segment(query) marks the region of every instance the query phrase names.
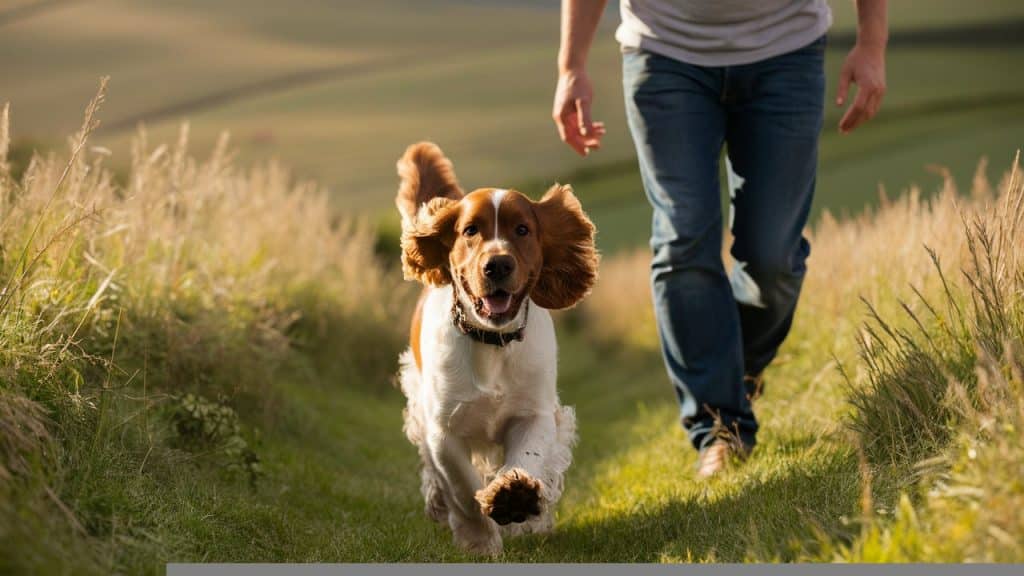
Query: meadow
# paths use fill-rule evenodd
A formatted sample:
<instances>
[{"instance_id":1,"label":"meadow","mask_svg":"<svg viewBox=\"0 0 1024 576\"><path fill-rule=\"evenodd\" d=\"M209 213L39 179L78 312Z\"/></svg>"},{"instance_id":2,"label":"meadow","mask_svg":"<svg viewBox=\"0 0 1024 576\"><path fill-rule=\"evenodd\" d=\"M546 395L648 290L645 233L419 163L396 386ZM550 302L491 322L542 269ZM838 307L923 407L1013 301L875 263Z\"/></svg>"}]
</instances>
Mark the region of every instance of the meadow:
<instances>
[{"instance_id":1,"label":"meadow","mask_svg":"<svg viewBox=\"0 0 1024 576\"><path fill-rule=\"evenodd\" d=\"M37 156L19 180L9 174L6 113L0 122L0 196L3 200L0 423L0 571L15 573L159 572L165 561L467 561L445 530L424 518L417 488L416 454L400 432L402 399L391 380L413 291L375 248L378 239L365 219L333 217L324 190L297 183L276 164L240 169L226 146L199 160L189 154L187 131L170 145L136 141L127 185L119 185L104 165L107 153L87 145L95 104L66 155ZM644 251L607 257L597 290L581 308L559 316L562 398L579 412L580 438L554 534L510 541L500 561L1021 560L1020 487L1024 321L1024 270L1018 244L1024 211L1023 179L1017 166L995 184L979 173L969 196L958 193L951 177L930 201L916 190L852 220L824 216L811 234L816 249L794 332L768 376L768 391L758 406L765 432L751 462L710 483L697 482L657 354L647 296Z\"/></svg>"},{"instance_id":2,"label":"meadow","mask_svg":"<svg viewBox=\"0 0 1024 576\"><path fill-rule=\"evenodd\" d=\"M596 84L595 114L611 128L603 150L583 161L559 142L548 113L554 84L558 28L557 2L475 2L440 0L425 5L413 0L382 0L372 3L305 0L288 6L266 1L177 2L92 0L53 3L18 19L0 20L0 63L7 79L0 86L0 100L12 102L16 123L16 149L60 146L78 122L78 103L88 100L96 77L112 73L109 115L93 141L116 152L114 169L124 172L131 143L140 122L154 141L173 141L183 120L190 121L194 150L207 154L227 128L244 164L278 158L298 175L329 187L334 205L394 224L391 203L394 156L413 140L433 139L460 162L462 178L468 186L515 185L538 194L553 181L566 181L592 171L622 176L607 180L609 190L581 189L583 195L616 196L616 210L638 215L623 227L633 233L604 247L611 250L641 243L648 224L622 107L618 48L611 36L617 14L610 8L589 64ZM1019 143L1024 84L1015 67L1024 50L1018 34L990 43L988 28L1024 22L1024 7L1014 0L992 0L970 4L948 0L896 0L891 9L893 41L888 64L889 90L883 113L870 130L845 139L834 130L840 112L831 108L826 121L816 215L824 208L855 213L876 202L879 183L895 193L915 183L930 191L942 181L925 167L934 163L947 165L961 182L971 177L978 158L988 155L996 166L1006 165ZM851 2L835 0L832 48L828 51L829 99L856 20ZM946 41L913 39L920 31L931 31ZM950 32L973 27L981 29L962 38Z\"/></svg>"},{"instance_id":3,"label":"meadow","mask_svg":"<svg viewBox=\"0 0 1024 576\"><path fill-rule=\"evenodd\" d=\"M403 399L392 381L417 287L401 280L389 206L397 183L392 163L407 142L427 136L441 140L467 185L496 178L534 194L553 178L574 184L596 221L605 255L599 285L582 306L558 315L561 400L577 408L580 438L553 534L508 541L500 561L545 562L596 561L1024 561L1024 486L1024 271L1020 240L1024 217L1024 177L1013 153L1020 147L1019 46L902 46L890 54L890 93L885 114L850 138L827 132L822 145L822 188L809 236L814 247L793 333L767 375L767 392L757 405L764 435L750 462L711 482L698 482L658 352L647 288L646 212L625 133L612 134L607 148L585 162L561 149L547 118L555 27L549 8L445 1L411 19L412 1L381 0L371 5L307 2L300 11L265 2L182 3L56 2L34 12L21 0L0 7L0 59L6 72L0 94L0 573L160 573L167 561L365 562L470 561L422 512L415 452L400 430ZM1017 2L985 2L984 8L943 0L924 11L893 2L894 30L1012 21L1022 15ZM619 124L617 75L602 78L604 117ZM118 74L80 117L104 69ZM615 71L615 46L604 43L594 63ZM850 7L836 6L837 38L850 29ZM842 51L828 54L833 71Z\"/></svg>"}]
</instances>

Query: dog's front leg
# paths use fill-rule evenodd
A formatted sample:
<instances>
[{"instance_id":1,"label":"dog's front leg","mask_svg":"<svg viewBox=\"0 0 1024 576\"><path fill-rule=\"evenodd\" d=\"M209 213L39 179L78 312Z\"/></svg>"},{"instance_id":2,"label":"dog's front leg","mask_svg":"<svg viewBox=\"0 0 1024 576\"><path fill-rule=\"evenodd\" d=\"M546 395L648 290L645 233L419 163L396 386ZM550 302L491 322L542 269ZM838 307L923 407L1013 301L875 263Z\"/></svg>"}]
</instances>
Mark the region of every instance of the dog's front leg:
<instances>
[{"instance_id":1,"label":"dog's front leg","mask_svg":"<svg viewBox=\"0 0 1024 576\"><path fill-rule=\"evenodd\" d=\"M545 477L546 452L553 447L556 439L556 422L553 414L518 417L511 420L505 432L505 464L491 483L476 495L482 510L499 524L520 523L540 514L544 497L544 482L554 481Z\"/></svg>"},{"instance_id":2,"label":"dog's front leg","mask_svg":"<svg viewBox=\"0 0 1024 576\"><path fill-rule=\"evenodd\" d=\"M438 471L444 480L446 487L446 498L449 502L449 524L453 532L456 544L471 552L492 555L496 555L502 552L502 542L496 526L482 512L474 496L482 486L482 479L472 463L470 450L463 439L449 433L440 427L435 427L428 435L428 446Z\"/></svg>"}]
</instances>

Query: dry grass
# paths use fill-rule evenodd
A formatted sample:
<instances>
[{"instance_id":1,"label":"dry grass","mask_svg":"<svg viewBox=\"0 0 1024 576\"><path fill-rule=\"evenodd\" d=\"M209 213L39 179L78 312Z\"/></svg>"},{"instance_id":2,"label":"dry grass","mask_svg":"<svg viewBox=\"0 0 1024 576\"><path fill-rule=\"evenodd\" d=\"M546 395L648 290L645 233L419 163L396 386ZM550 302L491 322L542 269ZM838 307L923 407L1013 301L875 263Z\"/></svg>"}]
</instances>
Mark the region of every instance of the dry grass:
<instances>
[{"instance_id":1,"label":"dry grass","mask_svg":"<svg viewBox=\"0 0 1024 576\"><path fill-rule=\"evenodd\" d=\"M160 419L187 392L249 415L248 421L264 425L280 417L278 379L310 362L341 363L352 380L324 385L360 386L359 378L372 378L371 388L387 387L407 290L397 274L380 263L375 252L376 232L363 220L339 218L328 206L327 192L312 184L293 182L287 171L272 163L243 171L236 166L225 134L208 159L190 157L187 124L173 145L151 146L142 130L134 141L131 168L122 176L104 168L109 151L88 146L106 93L104 80L65 159L56 154L34 157L20 179L13 178L7 156L10 139L8 107L0 115L0 558L0 571L61 569L59 547L95 546L73 527L107 522L107 512L80 511L64 500L115 488L109 475L126 475L124 496L133 482L149 482L144 466L168 467L183 459L164 438L174 430ZM69 539L48 543L37 538L40 533ZM242 456L258 463L249 450Z\"/></svg>"},{"instance_id":2,"label":"dry grass","mask_svg":"<svg viewBox=\"0 0 1024 576\"><path fill-rule=\"evenodd\" d=\"M404 492L378 480L404 474L397 405L378 391L392 370L410 286L377 260L374 231L362 221L340 219L329 210L323 189L294 181L278 165L239 170L225 136L203 161L190 156L187 125L172 145L150 146L146 132L136 134L130 170L122 175L105 169L108 151L87 145L102 92L70 146L70 159L37 156L18 180L8 168L8 112L0 119L0 572L147 571L167 558L310 559L342 545L344 558L436 558L447 553L428 525L410 527L405 504L382 508ZM678 459L666 446L671 407L640 411L634 423L622 407L648 395L637 379L653 373L656 343L645 251L608 258L593 296L581 306L582 333L563 332L563 381L591 413L594 436L635 426L650 438L636 447L619 438L580 447L580 462L617 481L580 488L577 503L593 496L603 528L579 528L580 516L563 521L563 540L524 543L522 558L591 558L595 549L626 558L688 558L697 541L712 559L722 531L747 530L727 553L834 559L1020 559L1024 409L1021 360L1024 331L1024 277L1021 266L1022 177L1008 177L994 187L979 177L970 196L957 195L951 180L930 200L913 191L851 221L826 218L809 234L814 248L794 333L771 371L767 394L758 408L767 435L763 450L740 475L710 488L678 482ZM161 406L189 392L195 409L226 416L232 436L261 452L250 425L291 418L268 443L277 477L262 490L220 483L167 438L174 428L159 420ZM863 533L849 545L808 545L803 532L780 529L802 522L794 502L821 510L818 519L846 541L851 529L833 526L856 503L855 460L848 438L854 437L871 460L862 471L890 490L864 491ZM643 353L631 360L591 349L595 339L618 348L639 348ZM708 491L721 497L720 518L741 519L742 526L707 519ZM871 516L875 506L891 509L900 489L911 494L892 516ZM845 414L856 435L828 434ZM643 497L665 513L636 515ZM310 376L284 387L276 380L300 371ZM308 369L309 361L330 363L341 370ZM323 505L327 498L342 501L340 514ZM835 360L844 366L850 379L845 388ZM681 530L679 518L698 523Z\"/></svg>"},{"instance_id":3,"label":"dry grass","mask_svg":"<svg viewBox=\"0 0 1024 576\"><path fill-rule=\"evenodd\" d=\"M838 220L827 214L808 234L813 250L793 334L767 377L769 382L784 380L786 414L778 415L769 397L783 392L769 384L768 429L787 427L795 412L806 412L804 426L843 419L852 433L835 436L840 443L853 442L864 456L863 533L849 548L823 544L821 557L876 561L941 560L1019 561L1024 551L1018 543L1024 531L1017 514L1024 503L1020 467L1024 459L1020 431L1024 425L1024 401L1021 366L1024 343L1024 257L1020 241L1024 216L1024 183L1017 163L995 187L984 178L985 161L981 161L969 195L960 194L948 172L938 193L925 200L917 189L890 201L883 196L880 207L849 220ZM649 255L639 252L606 260L596 292L582 307L588 329L600 340L650 348L657 346L647 282ZM874 515L876 507L884 511L901 492L926 494L897 505L895 523ZM837 372L827 356L839 362L844 378Z\"/></svg>"},{"instance_id":4,"label":"dry grass","mask_svg":"<svg viewBox=\"0 0 1024 576\"><path fill-rule=\"evenodd\" d=\"M123 331L137 335L139 327L175 339L166 356L185 356L217 344L208 340L203 325L213 323L246 341L255 351L272 357L288 347L297 322L319 327L325 317L357 318L367 326L399 315L394 280L375 258L375 231L364 221L339 219L328 207L327 192L309 183L293 183L287 171L272 163L242 172L233 163L226 133L208 159L200 161L188 156L188 125L182 126L176 144L151 146L142 130L133 144L131 167L123 183L102 166L109 152L86 145L94 121L90 116L73 143L70 162L53 155L33 159L20 182L13 181L4 167L0 175L0 244L4 249L2 280L6 287L0 301L3 322L29 318L57 342L66 322L75 325L61 346L67 351L92 341L103 353L113 347L113 335L120 317ZM6 142L7 122L0 129L0 144Z\"/></svg>"},{"instance_id":5,"label":"dry grass","mask_svg":"<svg viewBox=\"0 0 1024 576\"><path fill-rule=\"evenodd\" d=\"M650 258L649 251L639 249L603 259L598 280L590 296L581 303L580 309L590 332L597 340L605 342L621 342L644 349L654 349L657 345L657 331L651 303L651 290L649 280L649 270Z\"/></svg>"},{"instance_id":6,"label":"dry grass","mask_svg":"<svg viewBox=\"0 0 1024 576\"><path fill-rule=\"evenodd\" d=\"M966 241L962 228L962 215L984 214L994 210L992 187L984 177L987 162L983 160L978 169L971 196L967 199L959 193L950 175L946 172L943 188L926 200L916 187L892 201L881 191L881 206L851 219L839 220L826 211L819 222L805 233L812 245L800 306L800 316L837 319L841 323L838 328L843 338L853 334L860 322L858 314L850 314L851 309L860 308L862 297L888 311L898 310L897 296L908 294L907 287L912 286L927 293L939 288L935 267L922 250L926 245L934 252L946 274L954 273L967 261ZM650 303L649 272L650 255L645 249L637 251L607 259L602 263L601 278L592 295L582 306L589 317L602 319L592 327L602 336L655 346L656 334L650 329L654 324ZM722 258L729 264L727 247ZM732 239L725 237L723 244L728 247ZM1005 180L999 187L1005 190Z\"/></svg>"}]
</instances>

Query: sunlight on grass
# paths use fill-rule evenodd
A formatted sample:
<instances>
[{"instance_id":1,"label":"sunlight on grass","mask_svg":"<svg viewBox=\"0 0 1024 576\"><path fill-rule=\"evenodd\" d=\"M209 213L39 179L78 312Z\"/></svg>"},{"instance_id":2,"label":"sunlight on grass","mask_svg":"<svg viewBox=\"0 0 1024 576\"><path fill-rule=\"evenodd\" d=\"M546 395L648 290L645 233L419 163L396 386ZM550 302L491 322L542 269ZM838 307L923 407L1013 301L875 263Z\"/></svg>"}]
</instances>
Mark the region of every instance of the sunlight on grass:
<instances>
[{"instance_id":1,"label":"sunlight on grass","mask_svg":"<svg viewBox=\"0 0 1024 576\"><path fill-rule=\"evenodd\" d=\"M334 213L321 187L294 181L280 165L238 169L226 136L204 160L191 156L187 127L171 145L151 144L145 131L138 132L129 172L117 176L106 169L109 151L86 144L101 96L71 144L70 158L37 155L14 177L6 108L0 121L0 572L154 573L167 561L476 561L453 547L450 532L426 519L417 487L416 454L401 433L402 396L391 383L416 287L400 280L393 251L370 223ZM643 250L608 257L594 295L576 310L558 314L560 396L577 410L580 436L553 534L510 540L500 561L563 561L1021 560L1024 459L1024 275L1018 234L1024 218L1024 177L989 182L982 164L968 194L960 193L947 173L940 191L927 199L915 189L855 218L824 217L809 234L814 249L792 334L767 373L765 396L758 400L759 445L749 461L709 483L693 479L695 455L679 425L675 399L661 363L648 287L648 254Z\"/></svg>"}]
</instances>

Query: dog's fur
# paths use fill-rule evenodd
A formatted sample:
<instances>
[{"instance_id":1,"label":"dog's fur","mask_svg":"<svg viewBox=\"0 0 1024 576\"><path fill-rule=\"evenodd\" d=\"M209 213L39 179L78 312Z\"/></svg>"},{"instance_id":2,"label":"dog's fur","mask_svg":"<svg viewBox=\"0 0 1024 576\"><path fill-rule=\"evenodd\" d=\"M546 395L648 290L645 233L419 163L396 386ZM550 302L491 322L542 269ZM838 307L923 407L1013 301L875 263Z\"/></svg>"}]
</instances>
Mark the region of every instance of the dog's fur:
<instances>
[{"instance_id":1,"label":"dog's fur","mask_svg":"<svg viewBox=\"0 0 1024 576\"><path fill-rule=\"evenodd\" d=\"M555 185L537 203L516 191L487 188L465 194L457 183L451 163L436 145L424 142L409 147L397 164L401 182L396 202L402 217L402 262L405 276L426 285L413 318L409 350L401 355L399 380L407 401L404 431L420 452L426 515L450 527L457 545L472 552L494 555L502 551L502 535L546 531L552 527L552 506L560 498L575 439L575 416L572 408L560 405L556 389L556 339L549 309L571 308L589 292L596 277L598 257L594 244L594 228L569 187ZM470 326L493 332L512 332L525 325L522 339L501 347L472 339L452 323L456 298ZM498 278L488 266L502 261L507 275Z\"/></svg>"}]
</instances>

